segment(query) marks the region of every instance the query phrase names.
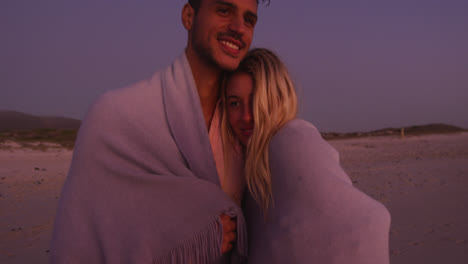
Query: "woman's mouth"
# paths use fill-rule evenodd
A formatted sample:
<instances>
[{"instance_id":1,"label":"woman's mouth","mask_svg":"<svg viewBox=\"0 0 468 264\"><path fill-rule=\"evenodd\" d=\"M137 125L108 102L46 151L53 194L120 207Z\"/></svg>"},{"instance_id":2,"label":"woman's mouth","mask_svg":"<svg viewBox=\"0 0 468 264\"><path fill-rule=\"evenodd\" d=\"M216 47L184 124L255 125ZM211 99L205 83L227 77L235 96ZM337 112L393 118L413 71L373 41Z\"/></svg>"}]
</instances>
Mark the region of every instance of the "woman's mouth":
<instances>
[{"instance_id":1,"label":"woman's mouth","mask_svg":"<svg viewBox=\"0 0 468 264\"><path fill-rule=\"evenodd\" d=\"M251 136L253 132L253 128L248 128L244 129L241 129L241 134L247 137L250 137Z\"/></svg>"}]
</instances>

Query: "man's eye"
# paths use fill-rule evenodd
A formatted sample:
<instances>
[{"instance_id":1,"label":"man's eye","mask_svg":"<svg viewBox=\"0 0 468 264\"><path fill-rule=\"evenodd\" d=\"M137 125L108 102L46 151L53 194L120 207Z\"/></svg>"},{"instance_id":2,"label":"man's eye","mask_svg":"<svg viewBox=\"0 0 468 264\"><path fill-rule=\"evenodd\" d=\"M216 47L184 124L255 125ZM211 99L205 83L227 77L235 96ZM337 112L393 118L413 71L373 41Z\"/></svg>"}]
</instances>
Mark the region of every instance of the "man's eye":
<instances>
[{"instance_id":1,"label":"man's eye","mask_svg":"<svg viewBox=\"0 0 468 264\"><path fill-rule=\"evenodd\" d=\"M245 23L250 26L253 27L254 27L256 23L256 19L250 16L246 16L244 19Z\"/></svg>"},{"instance_id":2,"label":"man's eye","mask_svg":"<svg viewBox=\"0 0 468 264\"><path fill-rule=\"evenodd\" d=\"M227 15L229 12L230 11L226 8L220 8L218 9L218 13L219 13L223 15Z\"/></svg>"}]
</instances>

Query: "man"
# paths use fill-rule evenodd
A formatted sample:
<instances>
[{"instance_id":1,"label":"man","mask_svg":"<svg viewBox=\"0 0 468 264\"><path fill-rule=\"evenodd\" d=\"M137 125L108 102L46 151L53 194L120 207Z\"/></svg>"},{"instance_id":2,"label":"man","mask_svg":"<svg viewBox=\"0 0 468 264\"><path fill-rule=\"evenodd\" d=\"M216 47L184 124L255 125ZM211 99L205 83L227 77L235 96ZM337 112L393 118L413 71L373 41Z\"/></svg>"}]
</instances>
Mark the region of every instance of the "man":
<instances>
[{"instance_id":1,"label":"man","mask_svg":"<svg viewBox=\"0 0 468 264\"><path fill-rule=\"evenodd\" d=\"M212 130L211 123L219 97L222 72L235 69L250 47L257 18L257 0L189 0L182 10L182 22L188 33L187 49L170 67L156 74L150 79L125 88L112 91L102 96L90 109L80 129L70 170L64 186L58 208L52 243L51 263L212 263L222 261L245 261L247 253L247 243L245 223L240 209L220 187L220 182L208 134ZM221 255L231 250L232 256Z\"/></svg>"},{"instance_id":2,"label":"man","mask_svg":"<svg viewBox=\"0 0 468 264\"><path fill-rule=\"evenodd\" d=\"M253 6L253 1L241 1L235 2L223 1L189 0L189 3L184 6L182 14L182 22L188 33L188 40L186 54L193 73L207 128L209 129L215 108L219 100L219 90L221 83L221 73L226 70L230 71L235 70L249 49L253 36L253 32L257 19L257 2ZM226 232L223 237L222 252L228 251L232 246L231 242L235 237L234 232L230 232L235 228L235 221L221 214L221 220Z\"/></svg>"}]
</instances>

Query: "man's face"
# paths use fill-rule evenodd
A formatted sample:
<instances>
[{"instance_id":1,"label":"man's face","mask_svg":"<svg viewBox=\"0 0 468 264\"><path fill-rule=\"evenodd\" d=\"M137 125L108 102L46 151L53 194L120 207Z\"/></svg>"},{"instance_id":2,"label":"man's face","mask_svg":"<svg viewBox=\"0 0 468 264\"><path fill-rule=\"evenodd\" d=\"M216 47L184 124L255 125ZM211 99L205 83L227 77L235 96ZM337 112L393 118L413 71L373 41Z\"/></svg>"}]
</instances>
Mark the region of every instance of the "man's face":
<instances>
[{"instance_id":1,"label":"man's face","mask_svg":"<svg viewBox=\"0 0 468 264\"><path fill-rule=\"evenodd\" d=\"M196 12L193 22L193 25L189 33L189 43L188 48L192 48L195 54L206 63L214 65L224 70L233 70L237 68L241 60L247 52L251 44L255 25L257 20L257 4L256 0L202 0L200 7Z\"/></svg>"}]
</instances>

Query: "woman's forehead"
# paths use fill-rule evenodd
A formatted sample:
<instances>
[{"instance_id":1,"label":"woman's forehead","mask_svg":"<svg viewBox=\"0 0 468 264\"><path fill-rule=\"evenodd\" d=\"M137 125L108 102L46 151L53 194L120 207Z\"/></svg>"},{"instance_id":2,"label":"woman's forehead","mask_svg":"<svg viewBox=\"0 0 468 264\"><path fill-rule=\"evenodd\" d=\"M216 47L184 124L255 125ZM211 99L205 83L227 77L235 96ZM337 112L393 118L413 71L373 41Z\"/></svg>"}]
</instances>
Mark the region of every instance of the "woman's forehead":
<instances>
[{"instance_id":1,"label":"woman's forehead","mask_svg":"<svg viewBox=\"0 0 468 264\"><path fill-rule=\"evenodd\" d=\"M249 73L237 72L239 73L235 73L229 77L227 84L227 91L228 93L239 92L251 92L253 85L253 80Z\"/></svg>"}]
</instances>

